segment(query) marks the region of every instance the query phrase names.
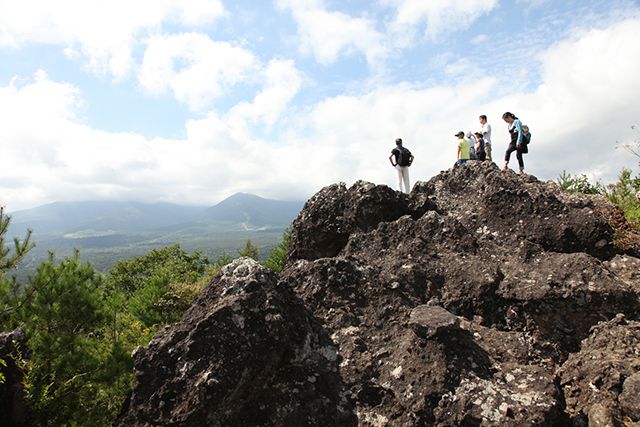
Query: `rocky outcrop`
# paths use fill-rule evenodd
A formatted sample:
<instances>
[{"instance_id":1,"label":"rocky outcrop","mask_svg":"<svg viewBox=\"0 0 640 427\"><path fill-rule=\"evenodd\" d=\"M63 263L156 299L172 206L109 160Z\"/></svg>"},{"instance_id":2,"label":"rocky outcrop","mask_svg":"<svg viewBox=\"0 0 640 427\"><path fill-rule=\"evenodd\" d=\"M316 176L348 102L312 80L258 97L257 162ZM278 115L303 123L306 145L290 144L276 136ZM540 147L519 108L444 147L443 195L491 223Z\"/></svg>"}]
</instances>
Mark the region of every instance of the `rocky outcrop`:
<instances>
[{"instance_id":1,"label":"rocky outcrop","mask_svg":"<svg viewBox=\"0 0 640 427\"><path fill-rule=\"evenodd\" d=\"M31 412L26 400L26 396L23 384L24 374L19 362L25 354L25 335L22 329L19 328L9 333L0 333L0 359L4 362L4 366L0 365L0 371L4 377L4 382L0 384L0 418L3 426L12 427L19 427L31 425Z\"/></svg>"},{"instance_id":2,"label":"rocky outcrop","mask_svg":"<svg viewBox=\"0 0 640 427\"><path fill-rule=\"evenodd\" d=\"M637 422L638 363L636 331L640 308L639 259L616 254L611 242L613 233L604 214L607 202L595 197L565 195L556 185L501 172L489 162L473 162L417 184L409 196L365 182L328 186L309 200L293 226L286 269L277 277L246 258L225 268L178 324L164 330L145 348L136 353L136 387L118 425L321 425L556 426Z\"/></svg>"},{"instance_id":3,"label":"rocky outcrop","mask_svg":"<svg viewBox=\"0 0 640 427\"><path fill-rule=\"evenodd\" d=\"M147 348L139 348L134 355L136 387L117 423L122 426L143 425L179 425L202 426L257 425L342 425L353 419L351 403L343 398L343 385L338 372L338 352L324 331L288 287L279 285L274 274L250 259L242 258L225 267L214 282L185 314L179 323L158 333Z\"/></svg>"},{"instance_id":4,"label":"rocky outcrop","mask_svg":"<svg viewBox=\"0 0 640 427\"><path fill-rule=\"evenodd\" d=\"M640 423L640 322L626 320L624 315L619 315L610 321L600 323L593 327L590 336L582 342L581 351L571 355L558 372L560 384L563 389L568 412L575 418L588 418L590 425L621 425L634 423Z\"/></svg>"}]
</instances>

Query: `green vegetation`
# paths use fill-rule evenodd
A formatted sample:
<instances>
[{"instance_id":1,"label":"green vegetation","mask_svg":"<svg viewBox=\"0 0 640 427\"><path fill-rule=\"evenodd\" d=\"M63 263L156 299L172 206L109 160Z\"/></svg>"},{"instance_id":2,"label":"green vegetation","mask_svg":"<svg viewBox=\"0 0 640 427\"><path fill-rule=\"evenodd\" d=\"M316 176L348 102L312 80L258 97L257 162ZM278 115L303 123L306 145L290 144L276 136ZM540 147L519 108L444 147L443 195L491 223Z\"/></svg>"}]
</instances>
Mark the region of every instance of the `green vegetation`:
<instances>
[{"instance_id":1,"label":"green vegetation","mask_svg":"<svg viewBox=\"0 0 640 427\"><path fill-rule=\"evenodd\" d=\"M71 421L92 420L95 415L92 388L96 385L102 366L99 362L102 355L95 351L99 346L99 338L95 333L103 322L104 317L101 307L99 289L102 279L89 264L81 265L77 256L56 263L52 255L49 261L42 264L29 284L28 301L14 315L28 336L28 347L31 355L27 365L26 390L34 409L37 425L62 425Z\"/></svg>"},{"instance_id":2,"label":"green vegetation","mask_svg":"<svg viewBox=\"0 0 640 427\"><path fill-rule=\"evenodd\" d=\"M259 249L255 246L253 244L250 239L248 240L245 245L243 249L239 251L239 255L242 257L248 257L258 261L260 254L260 253Z\"/></svg>"},{"instance_id":3,"label":"green vegetation","mask_svg":"<svg viewBox=\"0 0 640 427\"><path fill-rule=\"evenodd\" d=\"M0 206L0 276L4 274L7 271L15 267L18 262L25 256L27 252L35 246L30 242L31 234L31 230L28 230L25 237L21 243L18 238L14 238L14 250L11 254L11 249L5 245L5 238L10 222L10 216L4 214L4 207Z\"/></svg>"},{"instance_id":4,"label":"green vegetation","mask_svg":"<svg viewBox=\"0 0 640 427\"><path fill-rule=\"evenodd\" d=\"M182 249L190 253L199 251L210 260L215 260L226 254L236 255L244 246L248 239L266 255L281 239L282 229L255 231L232 231L216 233L205 232L201 235L191 235L183 233L174 233L160 237L143 232L121 236L123 241L111 241L109 237L68 239L50 237L39 234L39 230L35 230L32 239L37 239L37 246L24 256L14 271L19 280L26 282L29 275L33 275L40 264L48 258L48 252L53 250L60 259L73 255L75 247L81 251L81 258L83 262L90 262L96 270L107 276L117 262L145 255L152 250L174 245L179 241Z\"/></svg>"},{"instance_id":5,"label":"green vegetation","mask_svg":"<svg viewBox=\"0 0 640 427\"><path fill-rule=\"evenodd\" d=\"M591 184L587 176L583 174L574 176L564 171L559 176L557 183L564 190L572 193L595 194L603 194L606 190L604 186L599 182Z\"/></svg>"},{"instance_id":6,"label":"green vegetation","mask_svg":"<svg viewBox=\"0 0 640 427\"><path fill-rule=\"evenodd\" d=\"M625 168L619 173L617 182L607 185L602 184L601 182L591 183L586 175L572 175L564 171L558 176L557 183L563 190L574 193L597 194L606 197L616 208L604 213L608 216L609 221L615 232L614 243L620 250L628 250L636 253L640 251L640 201L637 196L640 191L640 174L634 177L631 170ZM630 143L618 144L636 157L640 158L640 131L637 126L632 126L639 137Z\"/></svg>"},{"instance_id":7,"label":"green vegetation","mask_svg":"<svg viewBox=\"0 0 640 427\"><path fill-rule=\"evenodd\" d=\"M286 257L288 249L291 231L289 227L284 233L280 244L271 250L269 258L263 261L262 264L266 267L274 271L279 272L283 270L285 265Z\"/></svg>"},{"instance_id":8,"label":"green vegetation","mask_svg":"<svg viewBox=\"0 0 640 427\"><path fill-rule=\"evenodd\" d=\"M25 389L33 411L35 425L108 425L112 423L131 389L133 378L133 362L131 354L139 346L147 345L159 328L177 321L218 271L233 260L225 251L212 263L199 252L189 253L177 245L154 249L143 255L117 262L106 275L101 275L90 263L82 263L78 251L58 262L52 253L26 281L5 277L5 273L17 264L33 246L30 242L30 233L21 241L15 239L13 253L4 248L4 238L11 218L0 211L0 266L0 332L22 326L27 338L26 348L19 351L30 356L16 361L25 371ZM283 268L289 236L288 230L279 245L271 250L270 255L263 263L278 272ZM249 239L240 255L258 259L260 251ZM5 380L1 370L7 364L0 359L0 390Z\"/></svg>"},{"instance_id":9,"label":"green vegetation","mask_svg":"<svg viewBox=\"0 0 640 427\"><path fill-rule=\"evenodd\" d=\"M3 372L0 370L0 386L1 385L5 382L6 378ZM0 368L6 368L7 364L6 363L3 359L0 358Z\"/></svg>"}]
</instances>

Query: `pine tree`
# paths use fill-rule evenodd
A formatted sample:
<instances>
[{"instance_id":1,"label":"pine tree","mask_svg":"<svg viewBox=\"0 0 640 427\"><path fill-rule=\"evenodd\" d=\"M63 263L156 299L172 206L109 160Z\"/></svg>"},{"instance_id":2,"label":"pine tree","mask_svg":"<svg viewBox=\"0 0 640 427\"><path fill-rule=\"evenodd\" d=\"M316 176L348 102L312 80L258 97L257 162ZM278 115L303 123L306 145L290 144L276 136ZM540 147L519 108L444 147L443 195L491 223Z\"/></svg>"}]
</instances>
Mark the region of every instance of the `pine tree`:
<instances>
[{"instance_id":1,"label":"pine tree","mask_svg":"<svg viewBox=\"0 0 640 427\"><path fill-rule=\"evenodd\" d=\"M101 303L98 289L102 282L101 276L88 264L81 265L77 251L75 256L56 263L52 253L49 260L40 265L30 282L31 294L29 300L20 311L20 319L26 333L31 357L27 364L26 390L35 412L37 423L41 425L72 425L85 422L93 416L95 390L94 377L100 368L96 347L95 331L100 327L102 320Z\"/></svg>"},{"instance_id":2,"label":"pine tree","mask_svg":"<svg viewBox=\"0 0 640 427\"><path fill-rule=\"evenodd\" d=\"M0 206L0 276L12 268L25 256L28 251L34 247L34 244L30 242L32 230L28 230L25 237L21 243L18 238L14 238L14 250L12 254L10 248L5 246L5 237L10 223L11 217L4 213L4 207Z\"/></svg>"},{"instance_id":3,"label":"pine tree","mask_svg":"<svg viewBox=\"0 0 640 427\"><path fill-rule=\"evenodd\" d=\"M14 316L16 310L24 304L28 291L24 290L22 285L18 283L16 279L4 277L5 273L15 267L18 263L34 245L31 241L31 230L28 230L25 238L21 241L17 238L13 238L13 253L5 243L11 217L4 213L4 208L0 206L0 330L11 330L17 326Z\"/></svg>"},{"instance_id":4,"label":"pine tree","mask_svg":"<svg viewBox=\"0 0 640 427\"><path fill-rule=\"evenodd\" d=\"M255 246L253 244L251 240L247 240L247 241L244 248L240 251L239 250L239 255L242 257L248 257L254 259L254 260L258 260L260 254L259 249Z\"/></svg>"}]
</instances>

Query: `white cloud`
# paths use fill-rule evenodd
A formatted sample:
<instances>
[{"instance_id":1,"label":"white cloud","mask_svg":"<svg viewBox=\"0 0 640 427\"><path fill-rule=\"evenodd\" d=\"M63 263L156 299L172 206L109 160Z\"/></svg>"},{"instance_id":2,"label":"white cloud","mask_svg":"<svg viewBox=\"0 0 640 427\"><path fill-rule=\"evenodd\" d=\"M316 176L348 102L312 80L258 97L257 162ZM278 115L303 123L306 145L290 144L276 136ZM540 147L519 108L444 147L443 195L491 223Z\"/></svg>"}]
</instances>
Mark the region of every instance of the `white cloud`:
<instances>
[{"instance_id":1,"label":"white cloud","mask_svg":"<svg viewBox=\"0 0 640 427\"><path fill-rule=\"evenodd\" d=\"M472 61L467 58L462 58L454 61L454 62L447 64L444 71L448 74L452 75L459 74L472 74L474 69L475 65Z\"/></svg>"},{"instance_id":2,"label":"white cloud","mask_svg":"<svg viewBox=\"0 0 640 427\"><path fill-rule=\"evenodd\" d=\"M550 2L550 0L516 0L517 5L522 5L522 7L525 7L527 11L530 11L545 5L546 4Z\"/></svg>"},{"instance_id":3,"label":"white cloud","mask_svg":"<svg viewBox=\"0 0 640 427\"><path fill-rule=\"evenodd\" d=\"M134 133L111 133L92 128L82 123L74 113L81 104L80 94L74 86L49 80L42 72L28 84L0 86L0 151L3 155L0 182L1 203L9 203L8 210L15 210L55 200L80 200L84 199L159 200L203 204L216 202L235 191L253 191L268 196L281 196L300 199L315 189L322 177L320 170L326 163L310 166L308 171L316 171L317 180L311 183L296 171L304 159L313 158L314 146L289 141L285 148L278 148L254 136L244 124L212 113L202 119L187 121L185 139L146 138ZM266 92L297 73L290 62L272 62L265 72L272 79L265 87ZM276 91L274 101L281 102L288 96ZM264 107L260 104L257 110L269 120L269 112L259 110ZM281 191L286 184L286 193Z\"/></svg>"},{"instance_id":4,"label":"white cloud","mask_svg":"<svg viewBox=\"0 0 640 427\"><path fill-rule=\"evenodd\" d=\"M615 140L625 140L632 124L637 123L640 112L636 94L640 92L640 82L637 77L640 73L640 45L629 41L640 39L640 18L620 22L604 30L577 31L571 39L557 44L541 55L543 82L533 94L519 96L513 100L514 108L519 108L529 121L536 123L539 134L540 151L531 163L547 174L557 174L564 169L613 179L623 165L634 167L635 159L623 152L614 150Z\"/></svg>"},{"instance_id":5,"label":"white cloud","mask_svg":"<svg viewBox=\"0 0 640 427\"><path fill-rule=\"evenodd\" d=\"M342 55L348 55L357 52L364 54L369 64L376 64L389 52L385 45L385 36L376 30L375 21L365 18L355 18L341 12L333 12L326 10L323 0L276 0L276 4L280 9L290 11L297 24L300 46L303 53L312 54L319 63L330 64L334 62Z\"/></svg>"},{"instance_id":6,"label":"white cloud","mask_svg":"<svg viewBox=\"0 0 640 427\"><path fill-rule=\"evenodd\" d=\"M225 14L221 0L137 0L132 2L127 0L113 0L108 2L96 0L61 0L45 2L34 0L0 0L0 47L11 47L16 48L33 43L53 45L60 45L68 56L80 56L86 59L88 67L93 71L101 73L108 72L117 78L122 78L130 72L132 65L131 53L137 37L158 31L164 22L190 26L210 24Z\"/></svg>"},{"instance_id":7,"label":"white cloud","mask_svg":"<svg viewBox=\"0 0 640 427\"><path fill-rule=\"evenodd\" d=\"M185 33L176 35L156 36L149 39L139 73L139 82L144 89L156 94L163 94L170 90L180 102L185 103L195 110L201 110L211 105L212 101L223 94L226 87L230 87L247 79L251 72L257 68L257 61L253 54L244 48L233 46L228 43L211 40L207 35L195 33Z\"/></svg>"},{"instance_id":8,"label":"white cloud","mask_svg":"<svg viewBox=\"0 0 640 427\"><path fill-rule=\"evenodd\" d=\"M472 38L471 43L475 45L481 45L487 42L489 38L488 37L486 34L480 34Z\"/></svg>"},{"instance_id":9,"label":"white cloud","mask_svg":"<svg viewBox=\"0 0 640 427\"><path fill-rule=\"evenodd\" d=\"M253 123L260 121L269 126L272 126L280 116L294 96L298 93L302 84L302 79L300 71L296 69L294 62L291 60L272 60L267 66L263 73L264 75L265 87L255 97L251 103L241 103L232 108L229 115L231 120Z\"/></svg>"},{"instance_id":10,"label":"white cloud","mask_svg":"<svg viewBox=\"0 0 640 427\"><path fill-rule=\"evenodd\" d=\"M434 39L445 33L454 33L469 26L476 20L496 7L499 0L381 0L383 4L393 7L396 11L394 21L389 25L395 39L402 45L410 44L414 36L418 32L423 31L424 36L430 39ZM422 30L423 24L427 27Z\"/></svg>"},{"instance_id":11,"label":"white cloud","mask_svg":"<svg viewBox=\"0 0 640 427\"><path fill-rule=\"evenodd\" d=\"M328 183L364 179L395 186L395 174L386 160L396 137L402 137L417 159L411 169L412 181L428 178L453 164L456 153L453 134L459 130L474 130L478 125L478 114L487 114L494 129L494 154L498 164L509 138L500 116L506 109L514 112L530 126L534 135L529 155L525 156L528 171L540 177L554 179L563 170L597 176L610 182L622 166L637 166L637 160L622 150L614 150L615 142L627 140L631 125L638 122L640 106L635 98L640 91L640 45L628 42L639 39L640 19L630 19L605 29L578 33L541 54L542 84L530 90L519 90L496 78L477 77L428 88L407 83L382 86L358 95L329 97L305 110L291 110L286 107L298 89L302 76L291 61L275 60L259 70L267 80L252 102L238 105L226 115L213 114L187 123L185 139L149 139L132 133L109 133L87 127L75 114L81 104L80 93L73 85L51 81L42 72L31 82L0 87L0 151L3 155L0 171L0 195L11 202L9 210L55 200L111 198L204 203L213 203L234 191L246 191L284 199L307 197ZM287 127L274 127L273 137L257 136L253 123L272 125L285 115ZM513 90L505 96L496 95L504 85ZM170 76L179 71L177 63L168 67ZM158 87L174 91L160 82Z\"/></svg>"}]
</instances>

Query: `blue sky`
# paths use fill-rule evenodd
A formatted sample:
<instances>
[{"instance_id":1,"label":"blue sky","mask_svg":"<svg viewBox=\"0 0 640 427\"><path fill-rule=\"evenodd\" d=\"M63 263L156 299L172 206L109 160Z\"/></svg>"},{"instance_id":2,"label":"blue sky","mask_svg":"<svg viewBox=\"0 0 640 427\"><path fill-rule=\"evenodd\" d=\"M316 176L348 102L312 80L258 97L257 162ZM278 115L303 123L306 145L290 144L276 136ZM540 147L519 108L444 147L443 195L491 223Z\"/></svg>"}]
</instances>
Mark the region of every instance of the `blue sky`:
<instances>
[{"instance_id":1,"label":"blue sky","mask_svg":"<svg viewBox=\"0 0 640 427\"><path fill-rule=\"evenodd\" d=\"M282 199L305 199L323 186L339 181L351 183L359 179L395 186L395 173L386 160L396 137L402 137L417 159L411 169L412 181L427 179L455 162L454 132L478 129L478 114L487 114L493 127L494 157L500 158L507 144L506 126L499 116L511 110L532 128L532 142L526 170L542 179L554 179L564 170L611 182L622 167L638 168L636 159L615 145L638 137L630 127L640 121L640 107L635 99L640 90L640 2L627 0L560 1L542 0L310 0L236 1L214 0L14 1L0 0L0 202L11 211L59 200L113 199L212 204L239 190Z\"/></svg>"}]
</instances>

